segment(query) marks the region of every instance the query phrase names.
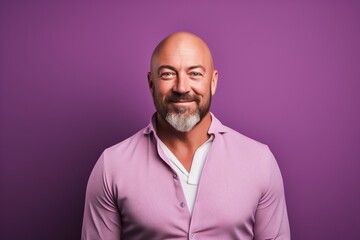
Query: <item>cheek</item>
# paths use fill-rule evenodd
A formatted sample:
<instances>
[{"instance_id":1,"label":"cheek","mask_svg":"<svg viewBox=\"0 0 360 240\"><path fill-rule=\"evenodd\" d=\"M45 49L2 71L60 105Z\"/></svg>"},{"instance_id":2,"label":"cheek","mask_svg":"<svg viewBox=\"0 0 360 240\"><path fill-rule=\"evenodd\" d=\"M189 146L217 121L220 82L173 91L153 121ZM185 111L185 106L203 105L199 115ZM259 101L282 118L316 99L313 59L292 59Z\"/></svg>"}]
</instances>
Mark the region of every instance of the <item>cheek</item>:
<instances>
[{"instance_id":1,"label":"cheek","mask_svg":"<svg viewBox=\"0 0 360 240\"><path fill-rule=\"evenodd\" d=\"M207 97L210 93L211 95L211 86L210 81L206 81L202 82L200 81L193 84L193 89L195 93L204 97Z\"/></svg>"},{"instance_id":2,"label":"cheek","mask_svg":"<svg viewBox=\"0 0 360 240\"><path fill-rule=\"evenodd\" d=\"M154 86L155 88L155 93L158 95L166 95L170 92L171 92L172 87L170 83L166 82L162 82L161 84L159 83Z\"/></svg>"}]
</instances>

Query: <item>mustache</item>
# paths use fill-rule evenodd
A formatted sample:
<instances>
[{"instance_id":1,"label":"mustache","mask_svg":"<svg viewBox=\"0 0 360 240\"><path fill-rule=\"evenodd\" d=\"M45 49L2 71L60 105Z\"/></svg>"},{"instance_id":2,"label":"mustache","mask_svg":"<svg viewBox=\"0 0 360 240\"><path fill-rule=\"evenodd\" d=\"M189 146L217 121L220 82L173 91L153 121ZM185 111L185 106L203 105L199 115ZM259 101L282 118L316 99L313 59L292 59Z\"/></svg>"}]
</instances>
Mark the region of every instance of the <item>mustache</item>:
<instances>
[{"instance_id":1,"label":"mustache","mask_svg":"<svg viewBox=\"0 0 360 240\"><path fill-rule=\"evenodd\" d=\"M174 92L175 93L173 93L167 97L166 96L166 101L169 102L189 101L193 101L198 102L200 101L200 97L196 95L191 95L187 93L183 94Z\"/></svg>"}]
</instances>

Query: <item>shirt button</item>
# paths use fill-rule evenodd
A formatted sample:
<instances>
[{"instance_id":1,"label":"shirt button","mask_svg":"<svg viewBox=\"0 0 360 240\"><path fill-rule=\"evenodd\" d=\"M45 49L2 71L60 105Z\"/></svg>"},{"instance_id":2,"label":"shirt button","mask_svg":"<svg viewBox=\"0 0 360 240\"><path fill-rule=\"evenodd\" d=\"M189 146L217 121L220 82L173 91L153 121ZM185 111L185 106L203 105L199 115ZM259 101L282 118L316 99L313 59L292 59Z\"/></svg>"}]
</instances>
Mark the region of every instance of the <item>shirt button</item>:
<instances>
[{"instance_id":1,"label":"shirt button","mask_svg":"<svg viewBox=\"0 0 360 240\"><path fill-rule=\"evenodd\" d=\"M185 205L184 202L181 202L180 205L183 209Z\"/></svg>"},{"instance_id":2,"label":"shirt button","mask_svg":"<svg viewBox=\"0 0 360 240\"><path fill-rule=\"evenodd\" d=\"M173 176L174 180L175 179L177 178L177 174L174 173Z\"/></svg>"},{"instance_id":3,"label":"shirt button","mask_svg":"<svg viewBox=\"0 0 360 240\"><path fill-rule=\"evenodd\" d=\"M195 239L195 233L191 233L190 235L190 239Z\"/></svg>"}]
</instances>

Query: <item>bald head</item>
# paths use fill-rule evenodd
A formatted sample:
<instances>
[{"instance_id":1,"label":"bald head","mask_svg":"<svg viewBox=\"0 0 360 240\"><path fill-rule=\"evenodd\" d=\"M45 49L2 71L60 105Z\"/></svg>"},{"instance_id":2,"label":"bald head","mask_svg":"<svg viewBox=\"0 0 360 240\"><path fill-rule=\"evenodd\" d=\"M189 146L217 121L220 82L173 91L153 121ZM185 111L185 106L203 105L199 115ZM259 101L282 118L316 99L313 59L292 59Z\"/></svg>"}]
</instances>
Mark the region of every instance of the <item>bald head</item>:
<instances>
[{"instance_id":1,"label":"bald head","mask_svg":"<svg viewBox=\"0 0 360 240\"><path fill-rule=\"evenodd\" d=\"M178 131L183 132L188 132L196 125L200 123L206 117L208 124L211 118L209 112L212 95L214 95L216 89L218 72L214 69L212 57L209 49L206 43L196 35L186 32L177 32L167 37L159 43L155 49L151 59L151 70L148 74L148 78L149 88L152 94L158 117Z\"/></svg>"},{"instance_id":2,"label":"bald head","mask_svg":"<svg viewBox=\"0 0 360 240\"><path fill-rule=\"evenodd\" d=\"M161 41L156 47L153 52L151 59L151 72L156 71L157 70L153 68L159 63L159 59L163 56L170 56L176 57L176 55L183 56L192 52L192 53L196 54L204 60L210 65L210 71L214 69L213 59L209 48L207 44L199 37L192 33L188 32L177 32L170 35Z\"/></svg>"}]
</instances>

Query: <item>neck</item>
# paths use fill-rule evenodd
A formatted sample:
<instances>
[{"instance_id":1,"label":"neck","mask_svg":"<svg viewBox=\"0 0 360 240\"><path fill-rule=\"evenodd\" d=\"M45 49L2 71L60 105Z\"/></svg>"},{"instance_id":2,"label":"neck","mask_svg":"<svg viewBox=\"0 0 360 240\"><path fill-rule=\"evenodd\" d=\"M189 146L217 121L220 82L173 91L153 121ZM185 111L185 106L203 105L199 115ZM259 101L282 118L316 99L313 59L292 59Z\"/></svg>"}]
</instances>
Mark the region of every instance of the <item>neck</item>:
<instances>
[{"instance_id":1,"label":"neck","mask_svg":"<svg viewBox=\"0 0 360 240\"><path fill-rule=\"evenodd\" d=\"M157 113L157 118L156 122L157 126L157 133L160 139L171 149L175 149L179 146L185 147L189 149L196 149L206 141L209 137L208 132L211 122L211 116L209 112L208 112L194 128L187 132L182 132L178 131L172 127L169 123L158 114Z\"/></svg>"}]
</instances>

